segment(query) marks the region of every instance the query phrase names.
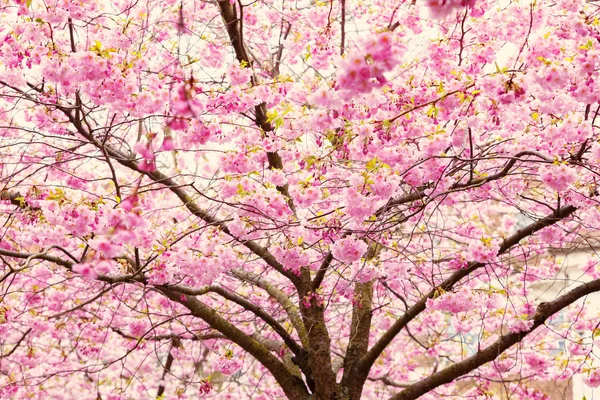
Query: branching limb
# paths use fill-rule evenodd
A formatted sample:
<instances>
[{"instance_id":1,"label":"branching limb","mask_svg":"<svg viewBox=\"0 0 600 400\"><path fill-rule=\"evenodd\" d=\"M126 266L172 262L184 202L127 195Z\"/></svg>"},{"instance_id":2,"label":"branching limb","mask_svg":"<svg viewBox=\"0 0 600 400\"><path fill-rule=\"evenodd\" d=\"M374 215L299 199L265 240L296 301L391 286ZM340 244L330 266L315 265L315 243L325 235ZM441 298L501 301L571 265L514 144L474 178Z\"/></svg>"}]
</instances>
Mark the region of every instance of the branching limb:
<instances>
[{"instance_id":1,"label":"branching limb","mask_svg":"<svg viewBox=\"0 0 600 400\"><path fill-rule=\"evenodd\" d=\"M495 342L472 356L439 371L420 381L410 385L404 390L390 398L390 400L414 400L442 385L450 382L497 358L505 351L515 344L520 342L529 334L542 325L553 315L586 296L600 290L600 279L595 280L581 285L550 302L542 303L538 306L534 315L530 320L533 326L523 332L513 332L500 336Z\"/></svg>"},{"instance_id":2,"label":"branching limb","mask_svg":"<svg viewBox=\"0 0 600 400\"><path fill-rule=\"evenodd\" d=\"M482 186L487 183L498 180L508 175L517 161L526 156L531 156L539 158L544 162L552 163L553 160L536 151L527 150L519 152L510 158L510 159L498 173L476 179L471 179L465 183L457 183L450 187L449 192ZM414 192L389 201L388 203L375 212L375 216L379 217L383 213L396 206L426 199L428 197L425 190L419 190Z\"/></svg>"},{"instance_id":3,"label":"branching limb","mask_svg":"<svg viewBox=\"0 0 600 400\"><path fill-rule=\"evenodd\" d=\"M298 377L293 375L285 368L284 364L280 361L266 348L254 339L247 335L225 319L218 315L218 313L194 297L187 297L178 292L165 289L161 292L171 300L184 306L195 316L203 320L213 328L223 334L260 362L270 372L281 387L289 399L294 400L304 400L308 398L309 394L303 381Z\"/></svg>"},{"instance_id":4,"label":"branching limb","mask_svg":"<svg viewBox=\"0 0 600 400\"><path fill-rule=\"evenodd\" d=\"M439 290L449 291L462 279L485 265L479 262L472 262L466 267L455 272L439 285L431 290L427 295L422 297L418 302L407 310L403 316L394 323L362 358L358 366L360 375L361 374L365 380L369 371L375 361L405 326L425 310L427 300L435 297ZM544 228L552 225L570 216L576 211L575 207L568 205L561 208L541 219L521 229L503 241L497 254L502 255L525 238Z\"/></svg>"},{"instance_id":5,"label":"branching limb","mask_svg":"<svg viewBox=\"0 0 600 400\"><path fill-rule=\"evenodd\" d=\"M252 61L249 56L246 46L243 39L243 23L242 18L238 17L235 6L228 0L219 0L217 3L232 45L238 61L245 64L250 68L252 67ZM255 123L266 134L273 131L274 129L267 116L267 108L265 103L259 103L255 108ZM280 155L276 152L267 152L267 157L270 169L283 169L283 163ZM288 205L293 212L295 212L295 207L289 193L288 184L281 186L277 186L277 190L286 198ZM253 73L251 77L251 84L255 87L258 83L257 76ZM285 37L289 33L289 27Z\"/></svg>"},{"instance_id":6,"label":"branching limb","mask_svg":"<svg viewBox=\"0 0 600 400\"><path fill-rule=\"evenodd\" d=\"M21 337L15 344L11 350L7 353L6 354L0 355L0 359L8 357L12 355L17 349L26 337L31 331L32 329L30 328L26 330Z\"/></svg>"},{"instance_id":7,"label":"branching limb","mask_svg":"<svg viewBox=\"0 0 600 400\"><path fill-rule=\"evenodd\" d=\"M161 399L165 391L166 387L165 380L166 376L170 373L174 358L173 354L172 349L180 346L181 344L178 338L174 337L171 341L171 343L165 364L164 364L162 377L161 382L157 390L156 398Z\"/></svg>"},{"instance_id":8,"label":"branching limb","mask_svg":"<svg viewBox=\"0 0 600 400\"><path fill-rule=\"evenodd\" d=\"M232 275L242 280L250 283L264 290L283 307L296 331L304 347L308 349L307 332L297 307L290 299L288 295L254 273L240 269L235 269L231 271Z\"/></svg>"},{"instance_id":9,"label":"branching limb","mask_svg":"<svg viewBox=\"0 0 600 400\"><path fill-rule=\"evenodd\" d=\"M220 286L214 285L207 286L207 292L212 292L218 294L224 298L233 302L241 306L263 320L265 322L280 336L287 347L296 355L303 372L308 373L308 366L306 363L306 351L291 337L283 326L273 317L263 309L255 304L244 298Z\"/></svg>"}]
</instances>

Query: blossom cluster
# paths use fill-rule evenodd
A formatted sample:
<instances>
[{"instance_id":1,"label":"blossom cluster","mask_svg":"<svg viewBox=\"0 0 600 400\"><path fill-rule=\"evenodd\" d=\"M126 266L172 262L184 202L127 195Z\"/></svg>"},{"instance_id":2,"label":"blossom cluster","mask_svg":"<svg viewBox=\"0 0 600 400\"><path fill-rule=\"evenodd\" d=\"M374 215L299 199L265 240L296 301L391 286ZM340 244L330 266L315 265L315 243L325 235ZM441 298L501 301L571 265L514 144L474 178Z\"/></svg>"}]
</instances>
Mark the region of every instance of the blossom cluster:
<instances>
[{"instance_id":1,"label":"blossom cluster","mask_svg":"<svg viewBox=\"0 0 600 400\"><path fill-rule=\"evenodd\" d=\"M346 58L341 61L337 76L337 88L340 92L341 97L345 99L349 99L357 93L370 93L373 89L381 87L388 82L383 73L395 67L400 62L400 46L395 44L393 36L390 32L383 32L366 40L359 44L357 49L350 52Z\"/></svg>"},{"instance_id":2,"label":"blossom cluster","mask_svg":"<svg viewBox=\"0 0 600 400\"><path fill-rule=\"evenodd\" d=\"M427 5L429 8L431 15L435 18L442 19L455 12L466 7L472 8L475 4L476 0L427 0Z\"/></svg>"}]
</instances>

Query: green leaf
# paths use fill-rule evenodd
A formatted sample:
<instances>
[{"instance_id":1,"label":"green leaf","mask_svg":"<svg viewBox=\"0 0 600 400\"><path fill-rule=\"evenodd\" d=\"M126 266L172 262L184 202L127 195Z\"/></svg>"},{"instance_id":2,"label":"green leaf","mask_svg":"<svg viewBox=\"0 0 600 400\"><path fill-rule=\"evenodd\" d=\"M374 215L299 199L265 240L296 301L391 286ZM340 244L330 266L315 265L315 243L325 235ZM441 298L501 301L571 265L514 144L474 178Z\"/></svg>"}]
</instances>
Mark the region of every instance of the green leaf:
<instances>
[{"instance_id":1,"label":"green leaf","mask_svg":"<svg viewBox=\"0 0 600 400\"><path fill-rule=\"evenodd\" d=\"M376 157L374 158L368 162L367 161L366 167L369 172L371 172L376 169L377 163L378 161Z\"/></svg>"},{"instance_id":2,"label":"green leaf","mask_svg":"<svg viewBox=\"0 0 600 400\"><path fill-rule=\"evenodd\" d=\"M26 7L29 8L31 6L32 2L32 0L27 0L26 3Z\"/></svg>"},{"instance_id":3,"label":"green leaf","mask_svg":"<svg viewBox=\"0 0 600 400\"><path fill-rule=\"evenodd\" d=\"M431 105L429 109L427 110L426 115L430 117L437 118L438 116L439 110L435 105Z\"/></svg>"}]
</instances>

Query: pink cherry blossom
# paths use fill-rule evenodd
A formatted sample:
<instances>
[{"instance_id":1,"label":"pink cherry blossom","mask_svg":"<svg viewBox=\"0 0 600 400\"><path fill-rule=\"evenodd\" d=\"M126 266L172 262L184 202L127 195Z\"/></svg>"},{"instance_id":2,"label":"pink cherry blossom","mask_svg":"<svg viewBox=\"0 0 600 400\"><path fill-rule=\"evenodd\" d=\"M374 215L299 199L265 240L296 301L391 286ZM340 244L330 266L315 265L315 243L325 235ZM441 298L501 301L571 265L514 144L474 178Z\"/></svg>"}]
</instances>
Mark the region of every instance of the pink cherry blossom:
<instances>
[{"instance_id":1,"label":"pink cherry blossom","mask_svg":"<svg viewBox=\"0 0 600 400\"><path fill-rule=\"evenodd\" d=\"M295 399L485 399L507 395L517 399L550 399L549 384L565 387L579 375L592 387L600 382L593 355L599 350L597 300L600 289L600 258L596 251L600 228L599 4L582 0L499 1L495 0L307 1L177 1L11 0L2 5L0 36L0 399Z\"/></svg>"},{"instance_id":2,"label":"pink cherry blossom","mask_svg":"<svg viewBox=\"0 0 600 400\"><path fill-rule=\"evenodd\" d=\"M337 241L332 245L332 253L335 258L345 263L351 263L360 260L363 256L369 246L363 241L352 238L345 238Z\"/></svg>"},{"instance_id":3,"label":"pink cherry blossom","mask_svg":"<svg viewBox=\"0 0 600 400\"><path fill-rule=\"evenodd\" d=\"M106 238L99 238L97 239L93 239L89 241L90 247L100 252L105 256L109 258L119 257L123 252L122 247L118 244L113 243Z\"/></svg>"}]
</instances>

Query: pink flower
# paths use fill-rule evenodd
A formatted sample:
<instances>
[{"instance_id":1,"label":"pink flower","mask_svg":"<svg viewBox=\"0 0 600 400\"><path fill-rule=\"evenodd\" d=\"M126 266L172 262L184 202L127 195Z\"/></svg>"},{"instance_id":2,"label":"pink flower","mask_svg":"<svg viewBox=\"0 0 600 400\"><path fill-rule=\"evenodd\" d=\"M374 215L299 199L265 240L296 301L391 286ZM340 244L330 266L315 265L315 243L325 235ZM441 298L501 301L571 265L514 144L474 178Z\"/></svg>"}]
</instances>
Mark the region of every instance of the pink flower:
<instances>
[{"instance_id":1,"label":"pink flower","mask_svg":"<svg viewBox=\"0 0 600 400\"><path fill-rule=\"evenodd\" d=\"M149 145L141 142L139 142L134 145L134 151L139 154L145 159L151 159L155 156L154 155Z\"/></svg>"},{"instance_id":2,"label":"pink flower","mask_svg":"<svg viewBox=\"0 0 600 400\"><path fill-rule=\"evenodd\" d=\"M347 214L358 222L362 222L373 214L377 207L376 201L372 198L368 198L357 192L353 187L347 190L344 202L346 215Z\"/></svg>"},{"instance_id":3,"label":"pink flower","mask_svg":"<svg viewBox=\"0 0 600 400\"><path fill-rule=\"evenodd\" d=\"M475 4L475 0L427 0L427 5L429 8L430 12L433 17L438 19L442 19L462 8L467 7L472 8Z\"/></svg>"},{"instance_id":4,"label":"pink flower","mask_svg":"<svg viewBox=\"0 0 600 400\"><path fill-rule=\"evenodd\" d=\"M148 324L144 321L137 320L130 324L129 325L129 330L131 335L137 338L144 336L148 330Z\"/></svg>"},{"instance_id":5,"label":"pink flower","mask_svg":"<svg viewBox=\"0 0 600 400\"><path fill-rule=\"evenodd\" d=\"M524 332L530 330L534 323L534 321L532 320L514 319L508 323L508 328L511 333L515 333Z\"/></svg>"},{"instance_id":6,"label":"pink flower","mask_svg":"<svg viewBox=\"0 0 600 400\"><path fill-rule=\"evenodd\" d=\"M492 261L496 257L498 250L498 246L493 244L486 239L479 239L471 242L468 249L469 253L467 257L477 262L486 263Z\"/></svg>"},{"instance_id":7,"label":"pink flower","mask_svg":"<svg viewBox=\"0 0 600 400\"><path fill-rule=\"evenodd\" d=\"M209 380L205 379L204 378L201 382L199 389L199 394L202 395L207 394L211 392L213 387Z\"/></svg>"},{"instance_id":8,"label":"pink flower","mask_svg":"<svg viewBox=\"0 0 600 400\"><path fill-rule=\"evenodd\" d=\"M337 78L337 89L343 91L343 98L351 98L360 93L369 93L375 88L379 88L388 82L383 73L392 69L399 63L399 47L394 45L393 38L389 32L384 32L364 40L357 50L352 51L347 58L343 60L338 71ZM328 104L328 99L330 96L326 93L321 92L313 95L312 100L320 103L323 105Z\"/></svg>"},{"instance_id":9,"label":"pink flower","mask_svg":"<svg viewBox=\"0 0 600 400\"><path fill-rule=\"evenodd\" d=\"M529 353L524 355L525 362L536 372L545 372L549 368L550 364L549 360L538 353Z\"/></svg>"},{"instance_id":10,"label":"pink flower","mask_svg":"<svg viewBox=\"0 0 600 400\"><path fill-rule=\"evenodd\" d=\"M242 173L246 173L252 171L256 169L256 165L253 165L252 161L246 154L239 152L228 152L222 157L221 162L222 168L224 172Z\"/></svg>"},{"instance_id":11,"label":"pink flower","mask_svg":"<svg viewBox=\"0 0 600 400\"><path fill-rule=\"evenodd\" d=\"M93 268L92 268L90 264L86 263L81 263L83 264L77 264L73 266L72 270L77 273L88 279L93 279L97 278L97 275Z\"/></svg>"},{"instance_id":12,"label":"pink flower","mask_svg":"<svg viewBox=\"0 0 600 400\"><path fill-rule=\"evenodd\" d=\"M427 308L431 309L453 313L464 312L469 311L478 307L481 299L477 296L468 288L461 288L458 293L445 293L435 299L427 299Z\"/></svg>"},{"instance_id":13,"label":"pink flower","mask_svg":"<svg viewBox=\"0 0 600 400\"><path fill-rule=\"evenodd\" d=\"M189 121L185 118L170 118L167 123L167 127L174 131L179 130L183 130L187 129L189 125Z\"/></svg>"},{"instance_id":14,"label":"pink flower","mask_svg":"<svg viewBox=\"0 0 600 400\"><path fill-rule=\"evenodd\" d=\"M275 257L279 263L281 263L284 268L292 271L297 274L300 272L300 268L310 265L310 258L307 254L303 252L297 247L292 248L286 250L278 246L273 248L272 252Z\"/></svg>"},{"instance_id":15,"label":"pink flower","mask_svg":"<svg viewBox=\"0 0 600 400\"><path fill-rule=\"evenodd\" d=\"M252 71L251 68L242 67L239 63L233 63L228 70L230 80L232 85L235 86L245 84L249 82L252 75Z\"/></svg>"},{"instance_id":16,"label":"pink flower","mask_svg":"<svg viewBox=\"0 0 600 400\"><path fill-rule=\"evenodd\" d=\"M137 206L139 203L139 198L137 195L133 195L127 197L121 202L119 206L128 212L131 212L133 208Z\"/></svg>"},{"instance_id":17,"label":"pink flower","mask_svg":"<svg viewBox=\"0 0 600 400\"><path fill-rule=\"evenodd\" d=\"M94 268L95 272L99 273L97 274L105 275L116 269L116 263L114 260L110 259L100 259L96 264Z\"/></svg>"},{"instance_id":18,"label":"pink flower","mask_svg":"<svg viewBox=\"0 0 600 400\"><path fill-rule=\"evenodd\" d=\"M361 240L357 240L353 238L346 238L336 241L331 247L331 251L334 257L339 260L345 263L349 264L355 261L360 260L363 255L367 250L368 246L365 242Z\"/></svg>"},{"instance_id":19,"label":"pink flower","mask_svg":"<svg viewBox=\"0 0 600 400\"><path fill-rule=\"evenodd\" d=\"M237 359L232 357L221 357L213 362L213 368L219 371L225 375L231 375L238 371L242 366L241 362Z\"/></svg>"},{"instance_id":20,"label":"pink flower","mask_svg":"<svg viewBox=\"0 0 600 400\"><path fill-rule=\"evenodd\" d=\"M105 257L110 258L118 257L123 254L123 250L121 245L114 244L110 242L106 238L102 239L93 239L89 241L90 247L94 249L103 253Z\"/></svg>"},{"instance_id":21,"label":"pink flower","mask_svg":"<svg viewBox=\"0 0 600 400\"><path fill-rule=\"evenodd\" d=\"M151 148L150 144L145 144L141 142L137 142L134 147L134 151L142 156L142 160L138 164L138 170L145 172L151 172L156 170L155 160L154 157L154 153Z\"/></svg>"},{"instance_id":22,"label":"pink flower","mask_svg":"<svg viewBox=\"0 0 600 400\"><path fill-rule=\"evenodd\" d=\"M152 172L156 170L156 165L154 160L150 160L144 159L138 165L138 167L139 171L146 172Z\"/></svg>"},{"instance_id":23,"label":"pink flower","mask_svg":"<svg viewBox=\"0 0 600 400\"><path fill-rule=\"evenodd\" d=\"M595 388L599 386L600 386L600 369L597 368L590 372L587 378L584 378L584 382L589 386Z\"/></svg>"},{"instance_id":24,"label":"pink flower","mask_svg":"<svg viewBox=\"0 0 600 400\"><path fill-rule=\"evenodd\" d=\"M175 148L174 143L172 136L168 135L166 135L161 146L160 150L165 151L170 151L174 149Z\"/></svg>"},{"instance_id":25,"label":"pink flower","mask_svg":"<svg viewBox=\"0 0 600 400\"><path fill-rule=\"evenodd\" d=\"M568 190L570 185L574 183L577 179L576 173L574 169L563 163L559 165L553 165L552 167L548 168L541 173L542 180L546 184L552 189L561 192Z\"/></svg>"},{"instance_id":26,"label":"pink flower","mask_svg":"<svg viewBox=\"0 0 600 400\"><path fill-rule=\"evenodd\" d=\"M328 109L337 109L341 104L333 92L326 87L321 87L307 97L308 103L314 106L323 108Z\"/></svg>"}]
</instances>

